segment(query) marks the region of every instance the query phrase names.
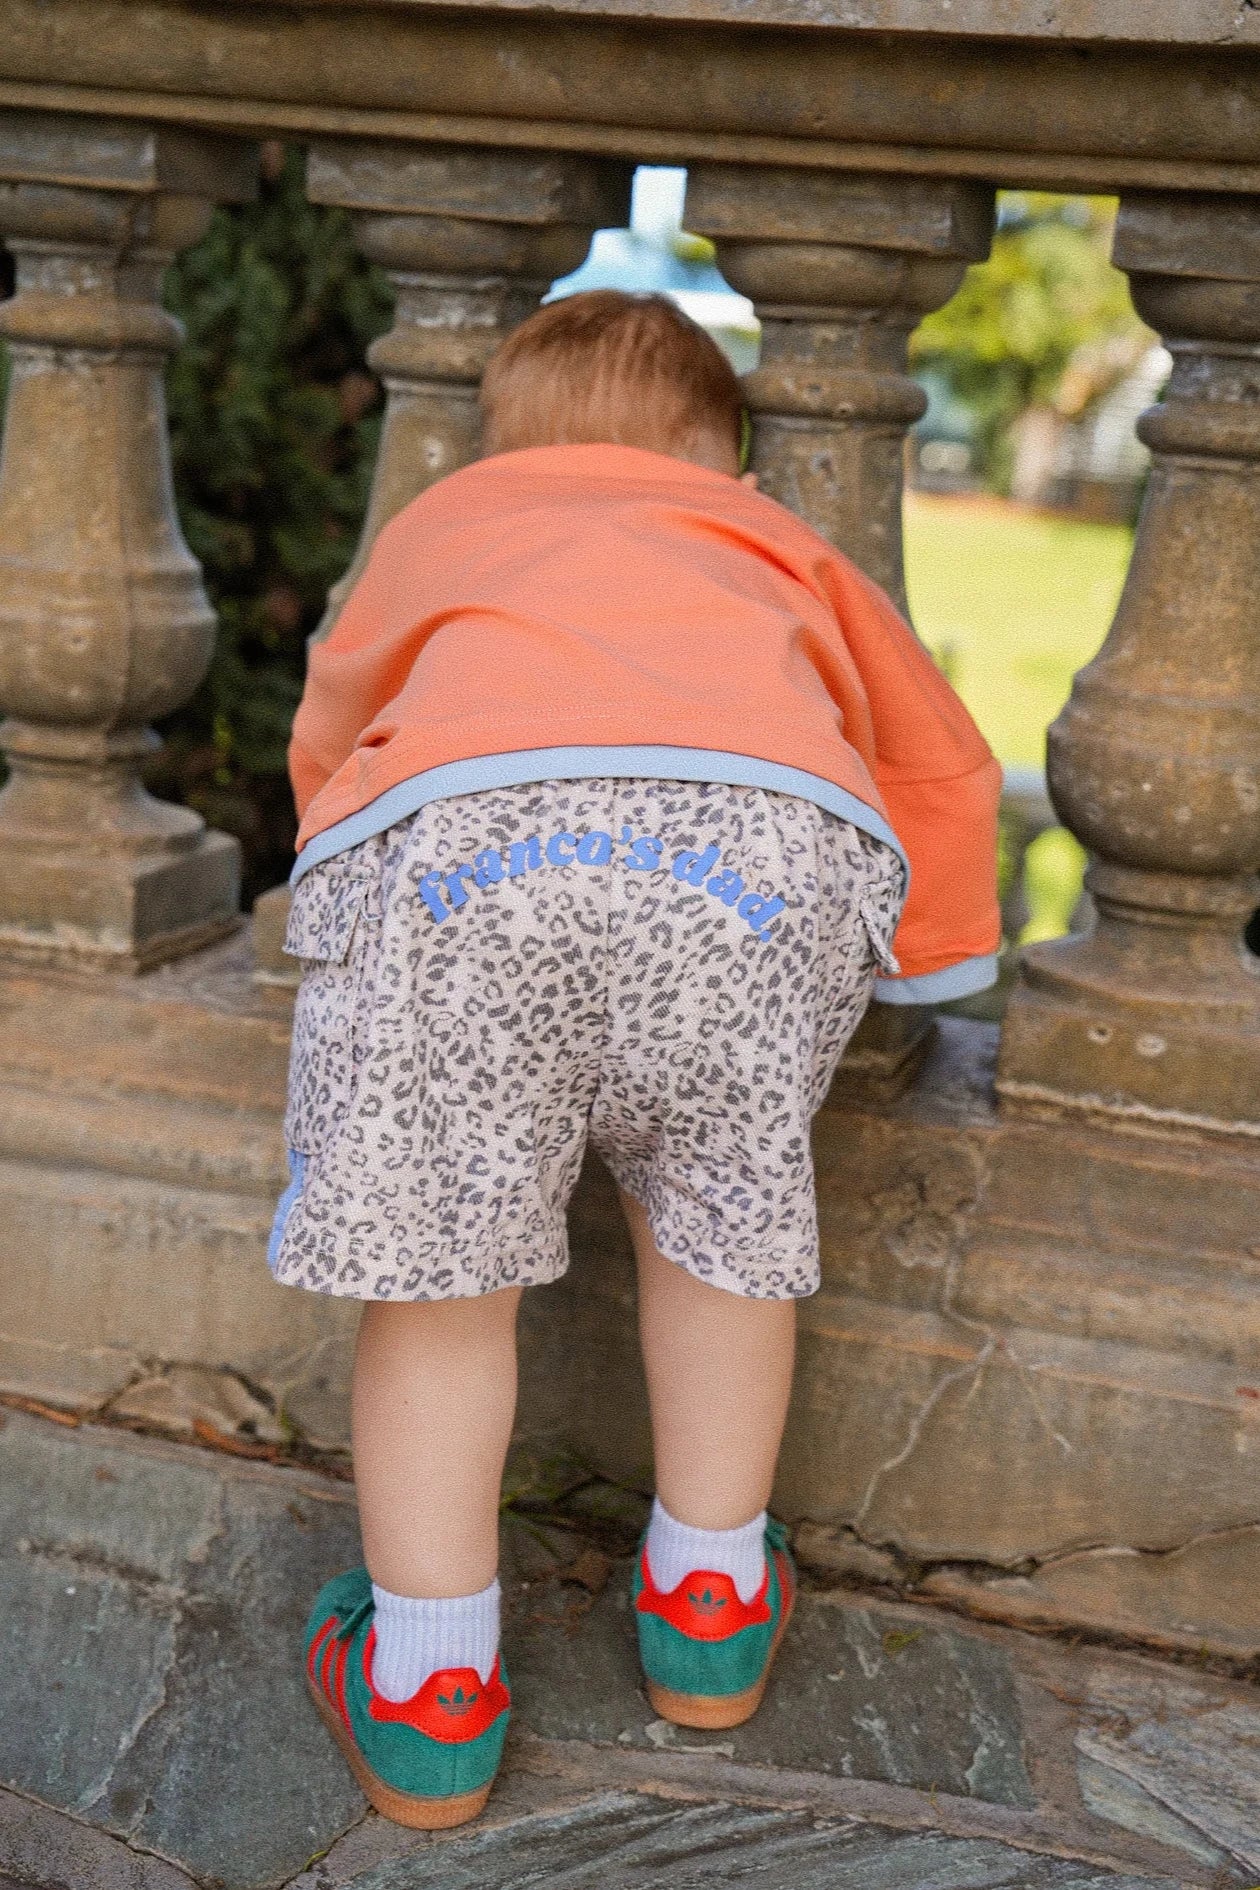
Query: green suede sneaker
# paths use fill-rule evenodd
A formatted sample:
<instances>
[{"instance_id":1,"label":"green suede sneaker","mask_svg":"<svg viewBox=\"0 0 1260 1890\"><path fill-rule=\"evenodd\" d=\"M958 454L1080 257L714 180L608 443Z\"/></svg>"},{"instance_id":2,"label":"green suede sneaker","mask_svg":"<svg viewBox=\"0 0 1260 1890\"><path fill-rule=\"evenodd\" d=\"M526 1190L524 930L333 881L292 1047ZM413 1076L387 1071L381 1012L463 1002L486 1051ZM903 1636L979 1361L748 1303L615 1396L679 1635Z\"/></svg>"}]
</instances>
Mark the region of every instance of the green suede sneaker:
<instances>
[{"instance_id":1,"label":"green suede sneaker","mask_svg":"<svg viewBox=\"0 0 1260 1890\"><path fill-rule=\"evenodd\" d=\"M784 1526L770 1519L765 1532L766 1576L754 1600L743 1603L729 1575L696 1570L667 1595L659 1592L652 1579L646 1556L646 1533L640 1542L631 1591L649 1700L660 1717L683 1726L711 1729L736 1727L754 1714L764 1695L772 1662L791 1615L798 1584Z\"/></svg>"},{"instance_id":2,"label":"green suede sneaker","mask_svg":"<svg viewBox=\"0 0 1260 1890\"><path fill-rule=\"evenodd\" d=\"M371 1678L375 1635L370 1577L362 1566L332 1579L318 1594L308 1621L305 1641L308 1684L315 1704L346 1758L362 1790L379 1813L402 1825L422 1829L450 1828L474 1818L484 1807L500 1762L509 1715L510 1695L501 1655L487 1683L471 1668L443 1671L430 1676L412 1699L395 1703L376 1693Z\"/></svg>"}]
</instances>

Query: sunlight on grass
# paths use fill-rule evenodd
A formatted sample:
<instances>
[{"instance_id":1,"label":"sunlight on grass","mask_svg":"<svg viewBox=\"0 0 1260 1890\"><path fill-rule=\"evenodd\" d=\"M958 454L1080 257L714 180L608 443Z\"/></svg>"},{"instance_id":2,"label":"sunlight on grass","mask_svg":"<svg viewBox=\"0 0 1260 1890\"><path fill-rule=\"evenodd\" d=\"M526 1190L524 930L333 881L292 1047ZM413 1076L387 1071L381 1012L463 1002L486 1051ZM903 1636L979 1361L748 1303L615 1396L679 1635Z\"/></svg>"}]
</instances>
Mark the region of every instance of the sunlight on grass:
<instances>
[{"instance_id":1,"label":"sunlight on grass","mask_svg":"<svg viewBox=\"0 0 1260 1890\"><path fill-rule=\"evenodd\" d=\"M1069 930L1073 912L1080 897L1086 857L1083 847L1065 829L1057 828L1043 834L1029 847L1025 860L1025 892L1031 916L1018 937L1021 945L1059 937Z\"/></svg>"},{"instance_id":2,"label":"sunlight on grass","mask_svg":"<svg viewBox=\"0 0 1260 1890\"><path fill-rule=\"evenodd\" d=\"M1127 567L1132 535L1126 527L1087 524L1024 511L996 500L908 495L905 510L907 584L912 611L920 635L950 676L1000 759L1006 764L1043 766L1045 730L1068 696L1073 674L1097 652L1112 618Z\"/></svg>"},{"instance_id":3,"label":"sunlight on grass","mask_svg":"<svg viewBox=\"0 0 1260 1890\"><path fill-rule=\"evenodd\" d=\"M1003 764L1044 767L1045 731L1069 695L1073 674L1097 652L1115 611L1130 554L1132 534L1126 527L1089 524L1026 511L985 497L946 498L911 493L905 505L907 587L918 632L961 695ZM1085 855L1071 836L1060 828L1037 839L1026 857L1026 895L1032 916L1020 938L1026 943L1063 935L1079 897Z\"/></svg>"}]
</instances>

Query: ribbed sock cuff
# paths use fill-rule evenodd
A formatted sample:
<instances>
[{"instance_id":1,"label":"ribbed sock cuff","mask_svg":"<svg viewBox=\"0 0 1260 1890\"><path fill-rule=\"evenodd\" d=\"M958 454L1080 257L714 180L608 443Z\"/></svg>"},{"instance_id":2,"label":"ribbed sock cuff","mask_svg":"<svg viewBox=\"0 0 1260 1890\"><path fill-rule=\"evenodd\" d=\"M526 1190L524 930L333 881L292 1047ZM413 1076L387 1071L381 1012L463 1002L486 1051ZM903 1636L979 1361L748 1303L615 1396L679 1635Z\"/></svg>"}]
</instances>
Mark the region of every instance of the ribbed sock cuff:
<instances>
[{"instance_id":1,"label":"ribbed sock cuff","mask_svg":"<svg viewBox=\"0 0 1260 1890\"><path fill-rule=\"evenodd\" d=\"M653 1505L646 1545L648 1565L655 1585L662 1593L669 1593L693 1572L704 1571L726 1574L731 1578L742 1602L751 1602L759 1590L765 1575L764 1535L767 1515L764 1510L744 1526L726 1530L706 1530L681 1523L671 1516L657 1497Z\"/></svg>"},{"instance_id":2,"label":"ribbed sock cuff","mask_svg":"<svg viewBox=\"0 0 1260 1890\"><path fill-rule=\"evenodd\" d=\"M490 1678L499 1646L501 1587L497 1578L481 1592L463 1597L433 1599L398 1596L373 1583L376 1637L372 1668L372 1682L378 1693L394 1702L410 1700L433 1673L444 1669L475 1668L483 1684Z\"/></svg>"}]
</instances>

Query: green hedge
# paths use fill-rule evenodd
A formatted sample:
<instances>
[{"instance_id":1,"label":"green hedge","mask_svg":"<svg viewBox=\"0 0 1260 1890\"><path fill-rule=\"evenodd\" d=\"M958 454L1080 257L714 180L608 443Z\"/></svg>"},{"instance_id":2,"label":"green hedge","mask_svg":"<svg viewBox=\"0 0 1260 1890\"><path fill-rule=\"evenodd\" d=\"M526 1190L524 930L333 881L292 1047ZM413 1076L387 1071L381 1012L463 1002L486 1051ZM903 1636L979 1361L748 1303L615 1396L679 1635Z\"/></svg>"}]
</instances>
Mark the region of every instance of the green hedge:
<instances>
[{"instance_id":1,"label":"green hedge","mask_svg":"<svg viewBox=\"0 0 1260 1890\"><path fill-rule=\"evenodd\" d=\"M166 302L185 325L186 341L169 369L168 388L175 487L181 522L220 620L211 671L191 701L161 726L169 745L148 776L155 792L194 806L215 826L238 835L246 852L246 900L287 875L295 829L284 751L301 686L304 643L323 611L328 588L349 563L362 517L379 434L380 390L363 365L366 346L390 321L389 284L357 255L345 214L306 203L300 153L269 144L257 203L218 211L204 241L182 255L167 275Z\"/></svg>"}]
</instances>

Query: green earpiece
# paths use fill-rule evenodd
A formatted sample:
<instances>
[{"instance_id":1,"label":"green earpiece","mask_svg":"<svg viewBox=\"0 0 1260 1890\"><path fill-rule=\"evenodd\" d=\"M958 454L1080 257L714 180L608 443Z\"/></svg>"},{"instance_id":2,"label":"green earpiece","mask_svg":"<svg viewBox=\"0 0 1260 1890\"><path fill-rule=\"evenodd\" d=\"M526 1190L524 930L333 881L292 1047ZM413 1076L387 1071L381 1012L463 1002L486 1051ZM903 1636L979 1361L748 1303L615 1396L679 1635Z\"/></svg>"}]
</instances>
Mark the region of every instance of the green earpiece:
<instances>
[{"instance_id":1,"label":"green earpiece","mask_svg":"<svg viewBox=\"0 0 1260 1890\"><path fill-rule=\"evenodd\" d=\"M748 470L751 457L752 437L752 425L750 413L746 406L741 409L740 422L739 470L741 475Z\"/></svg>"}]
</instances>

